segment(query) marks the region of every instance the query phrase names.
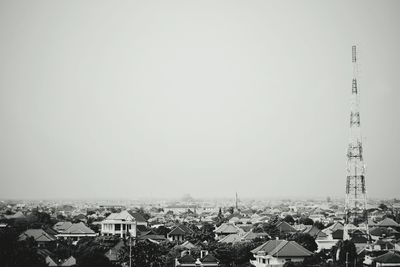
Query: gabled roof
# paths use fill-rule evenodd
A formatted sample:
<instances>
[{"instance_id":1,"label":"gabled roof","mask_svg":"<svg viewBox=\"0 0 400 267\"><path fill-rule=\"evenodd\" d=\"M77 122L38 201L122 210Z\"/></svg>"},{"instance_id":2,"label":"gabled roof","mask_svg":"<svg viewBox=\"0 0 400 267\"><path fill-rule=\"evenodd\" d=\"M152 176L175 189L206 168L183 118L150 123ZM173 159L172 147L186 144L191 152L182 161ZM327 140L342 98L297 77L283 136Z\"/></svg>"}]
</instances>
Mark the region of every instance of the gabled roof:
<instances>
[{"instance_id":1,"label":"gabled roof","mask_svg":"<svg viewBox=\"0 0 400 267\"><path fill-rule=\"evenodd\" d=\"M244 230L242 230L238 227L235 225L231 223L222 223L216 230L215 228L215 233L222 234L227 234L238 233Z\"/></svg>"},{"instance_id":2,"label":"gabled roof","mask_svg":"<svg viewBox=\"0 0 400 267\"><path fill-rule=\"evenodd\" d=\"M193 231L186 226L182 224L177 226L169 232L168 235L187 235L193 233Z\"/></svg>"},{"instance_id":3,"label":"gabled roof","mask_svg":"<svg viewBox=\"0 0 400 267\"><path fill-rule=\"evenodd\" d=\"M397 222L390 218L385 218L385 219L376 224L382 227L398 227L400 226Z\"/></svg>"},{"instance_id":4,"label":"gabled roof","mask_svg":"<svg viewBox=\"0 0 400 267\"><path fill-rule=\"evenodd\" d=\"M72 224L69 228L64 231L63 233L70 234L95 234L95 232L84 224L83 222L79 222L79 223Z\"/></svg>"},{"instance_id":5,"label":"gabled roof","mask_svg":"<svg viewBox=\"0 0 400 267\"><path fill-rule=\"evenodd\" d=\"M195 263L196 261L190 254L186 254L186 255L182 257L178 260L180 264L181 263Z\"/></svg>"},{"instance_id":6,"label":"gabled roof","mask_svg":"<svg viewBox=\"0 0 400 267\"><path fill-rule=\"evenodd\" d=\"M312 252L309 251L294 241L278 240L270 240L268 241L262 245L251 251L254 255L255 254L259 252L263 252L274 257L304 257L311 256Z\"/></svg>"},{"instance_id":7,"label":"gabled roof","mask_svg":"<svg viewBox=\"0 0 400 267\"><path fill-rule=\"evenodd\" d=\"M371 235L376 236L382 236L384 235L389 236L394 234L398 234L399 232L390 227L373 227L369 232Z\"/></svg>"},{"instance_id":8,"label":"gabled roof","mask_svg":"<svg viewBox=\"0 0 400 267\"><path fill-rule=\"evenodd\" d=\"M219 240L218 242L223 243L236 243L241 242L241 236L237 234L230 234L226 236Z\"/></svg>"},{"instance_id":9,"label":"gabled roof","mask_svg":"<svg viewBox=\"0 0 400 267\"><path fill-rule=\"evenodd\" d=\"M216 257L211 254L208 254L201 259L199 260L203 263L218 263L219 261Z\"/></svg>"},{"instance_id":10,"label":"gabled roof","mask_svg":"<svg viewBox=\"0 0 400 267\"><path fill-rule=\"evenodd\" d=\"M268 237L270 236L266 233L261 232L259 233L255 233L251 231L243 235L242 239L245 241L248 241L253 240L258 237L262 238L263 237Z\"/></svg>"},{"instance_id":11,"label":"gabled roof","mask_svg":"<svg viewBox=\"0 0 400 267\"><path fill-rule=\"evenodd\" d=\"M35 241L40 242L48 242L55 241L56 239L54 236L49 234L42 229L28 229L19 236L19 240L25 240L30 237L32 237Z\"/></svg>"},{"instance_id":12,"label":"gabled roof","mask_svg":"<svg viewBox=\"0 0 400 267\"><path fill-rule=\"evenodd\" d=\"M124 210L118 213L112 213L104 220L119 220L132 221L134 217L126 210Z\"/></svg>"},{"instance_id":13,"label":"gabled roof","mask_svg":"<svg viewBox=\"0 0 400 267\"><path fill-rule=\"evenodd\" d=\"M111 261L118 261L118 253L121 248L125 245L123 240L120 240L120 241L107 251L104 255Z\"/></svg>"},{"instance_id":14,"label":"gabled roof","mask_svg":"<svg viewBox=\"0 0 400 267\"><path fill-rule=\"evenodd\" d=\"M313 237L315 238L321 231L319 228L314 225L310 226L311 225L307 225L304 231L302 232L308 234Z\"/></svg>"},{"instance_id":15,"label":"gabled roof","mask_svg":"<svg viewBox=\"0 0 400 267\"><path fill-rule=\"evenodd\" d=\"M52 267L58 266L58 265L54 259L49 256L46 256L45 258L45 262L47 266Z\"/></svg>"},{"instance_id":16,"label":"gabled roof","mask_svg":"<svg viewBox=\"0 0 400 267\"><path fill-rule=\"evenodd\" d=\"M276 225L276 226L279 230L280 231L285 233L296 232L296 229L286 222L284 221L281 222Z\"/></svg>"},{"instance_id":17,"label":"gabled roof","mask_svg":"<svg viewBox=\"0 0 400 267\"><path fill-rule=\"evenodd\" d=\"M71 256L68 258L63 262L58 266L75 266L76 264L76 259L72 256Z\"/></svg>"},{"instance_id":18,"label":"gabled roof","mask_svg":"<svg viewBox=\"0 0 400 267\"><path fill-rule=\"evenodd\" d=\"M64 231L70 227L71 227L72 223L73 222L65 221L63 222L58 222L53 226L54 227L52 228L58 232L60 232Z\"/></svg>"},{"instance_id":19,"label":"gabled roof","mask_svg":"<svg viewBox=\"0 0 400 267\"><path fill-rule=\"evenodd\" d=\"M374 262L385 263L400 263L400 257L399 253L392 251L390 251L386 253L373 259Z\"/></svg>"},{"instance_id":20,"label":"gabled roof","mask_svg":"<svg viewBox=\"0 0 400 267\"><path fill-rule=\"evenodd\" d=\"M135 218L137 222L146 222L146 220L141 214L136 212L128 211L131 216Z\"/></svg>"},{"instance_id":21,"label":"gabled roof","mask_svg":"<svg viewBox=\"0 0 400 267\"><path fill-rule=\"evenodd\" d=\"M180 245L182 247L190 250L196 248L196 246L190 242L189 241L185 241L184 243Z\"/></svg>"},{"instance_id":22,"label":"gabled roof","mask_svg":"<svg viewBox=\"0 0 400 267\"><path fill-rule=\"evenodd\" d=\"M344 233L343 229L338 229L332 232L332 238L334 239L338 239L342 240L343 239L343 235Z\"/></svg>"}]
</instances>

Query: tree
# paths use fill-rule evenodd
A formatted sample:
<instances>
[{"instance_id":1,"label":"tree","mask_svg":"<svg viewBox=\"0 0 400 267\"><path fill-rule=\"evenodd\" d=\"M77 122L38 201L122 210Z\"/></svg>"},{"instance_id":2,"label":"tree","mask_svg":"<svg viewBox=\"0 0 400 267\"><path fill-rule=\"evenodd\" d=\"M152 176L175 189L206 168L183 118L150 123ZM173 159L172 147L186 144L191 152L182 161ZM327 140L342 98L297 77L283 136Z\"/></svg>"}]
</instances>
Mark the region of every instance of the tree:
<instances>
[{"instance_id":1,"label":"tree","mask_svg":"<svg viewBox=\"0 0 400 267\"><path fill-rule=\"evenodd\" d=\"M18 235L16 231L12 229L0 229L0 266L15 267L26 266L39 267L43 267L47 266L44 261L44 260L37 252L36 245L33 239L29 238L23 241L18 241Z\"/></svg>"},{"instance_id":2,"label":"tree","mask_svg":"<svg viewBox=\"0 0 400 267\"><path fill-rule=\"evenodd\" d=\"M167 236L167 235L171 230L171 229L166 227L163 225L162 225L154 229L154 230L157 234L162 235L165 237Z\"/></svg>"},{"instance_id":3,"label":"tree","mask_svg":"<svg viewBox=\"0 0 400 267\"><path fill-rule=\"evenodd\" d=\"M166 256L167 252L162 245L156 244L152 242L145 241L141 241L132 246L131 259L132 266L137 267L148 266L157 267L161 267L165 266L166 260ZM119 257L122 262L128 262L129 264L130 256L129 258L130 253L129 252L130 248L128 242L119 250Z\"/></svg>"},{"instance_id":4,"label":"tree","mask_svg":"<svg viewBox=\"0 0 400 267\"><path fill-rule=\"evenodd\" d=\"M345 240L345 241L340 240L336 245L335 254L335 260L341 264L345 264L346 262L353 263L357 257L356 248L353 242L349 240Z\"/></svg>"},{"instance_id":5,"label":"tree","mask_svg":"<svg viewBox=\"0 0 400 267\"><path fill-rule=\"evenodd\" d=\"M77 266L82 267L112 267L114 266L104 254L99 251L92 251L79 258L77 262Z\"/></svg>"},{"instance_id":6,"label":"tree","mask_svg":"<svg viewBox=\"0 0 400 267\"><path fill-rule=\"evenodd\" d=\"M138 208L136 211L136 212L140 214L144 217L146 221L151 217L150 214L145 211L143 207Z\"/></svg>"},{"instance_id":7,"label":"tree","mask_svg":"<svg viewBox=\"0 0 400 267\"><path fill-rule=\"evenodd\" d=\"M290 239L297 242L297 243L301 245L308 250L312 252L316 251L318 248L318 246L314 239L311 235L303 233L295 233Z\"/></svg>"},{"instance_id":8,"label":"tree","mask_svg":"<svg viewBox=\"0 0 400 267\"><path fill-rule=\"evenodd\" d=\"M270 223L264 223L255 227L253 230L253 232L257 233L264 232L262 233L267 233L271 238L275 238L280 236L280 232L278 228L277 229L276 224L272 223L268 222Z\"/></svg>"},{"instance_id":9,"label":"tree","mask_svg":"<svg viewBox=\"0 0 400 267\"><path fill-rule=\"evenodd\" d=\"M313 225L314 223L315 222L311 219L307 217L301 217L299 221L300 224L309 225Z\"/></svg>"},{"instance_id":10,"label":"tree","mask_svg":"<svg viewBox=\"0 0 400 267\"><path fill-rule=\"evenodd\" d=\"M315 221L313 225L319 229L320 230L324 229L325 227L323 223L319 221Z\"/></svg>"},{"instance_id":11,"label":"tree","mask_svg":"<svg viewBox=\"0 0 400 267\"><path fill-rule=\"evenodd\" d=\"M295 222L294 218L290 215L286 215L284 219L282 220L290 224L294 224Z\"/></svg>"},{"instance_id":12,"label":"tree","mask_svg":"<svg viewBox=\"0 0 400 267\"><path fill-rule=\"evenodd\" d=\"M387 205L386 205L383 203L382 203L378 206L379 208L380 209L384 211L386 211L388 209Z\"/></svg>"}]
</instances>

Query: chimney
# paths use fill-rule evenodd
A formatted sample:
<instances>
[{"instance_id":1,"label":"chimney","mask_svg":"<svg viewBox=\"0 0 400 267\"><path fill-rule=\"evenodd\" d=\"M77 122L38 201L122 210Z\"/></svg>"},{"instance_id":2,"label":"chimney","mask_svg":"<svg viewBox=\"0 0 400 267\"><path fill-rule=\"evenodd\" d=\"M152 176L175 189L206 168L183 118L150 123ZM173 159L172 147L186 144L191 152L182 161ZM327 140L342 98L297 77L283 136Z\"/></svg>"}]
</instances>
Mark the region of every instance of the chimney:
<instances>
[{"instance_id":1,"label":"chimney","mask_svg":"<svg viewBox=\"0 0 400 267\"><path fill-rule=\"evenodd\" d=\"M200 253L200 258L202 258L206 256L207 254L208 256L208 250L201 250Z\"/></svg>"}]
</instances>

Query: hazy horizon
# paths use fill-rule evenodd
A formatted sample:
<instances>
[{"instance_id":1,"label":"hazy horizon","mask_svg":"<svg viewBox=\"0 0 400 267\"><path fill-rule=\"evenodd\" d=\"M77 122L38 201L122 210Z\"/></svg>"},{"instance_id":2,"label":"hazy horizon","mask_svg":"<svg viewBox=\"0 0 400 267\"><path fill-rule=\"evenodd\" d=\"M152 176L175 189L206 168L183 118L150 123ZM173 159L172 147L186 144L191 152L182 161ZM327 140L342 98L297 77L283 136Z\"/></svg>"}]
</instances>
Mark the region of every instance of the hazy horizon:
<instances>
[{"instance_id":1,"label":"hazy horizon","mask_svg":"<svg viewBox=\"0 0 400 267\"><path fill-rule=\"evenodd\" d=\"M369 197L398 198L400 185L397 168L400 164L399 80L400 60L399 1L143 1L25 1L0 1L0 198L52 199L57 198L106 198L180 197L186 193L199 197L234 197L235 191L245 197L345 196L346 152L349 135L350 100L352 75L351 46L357 45L359 53L359 88L361 95L361 121L366 169L366 184Z\"/></svg>"}]
</instances>

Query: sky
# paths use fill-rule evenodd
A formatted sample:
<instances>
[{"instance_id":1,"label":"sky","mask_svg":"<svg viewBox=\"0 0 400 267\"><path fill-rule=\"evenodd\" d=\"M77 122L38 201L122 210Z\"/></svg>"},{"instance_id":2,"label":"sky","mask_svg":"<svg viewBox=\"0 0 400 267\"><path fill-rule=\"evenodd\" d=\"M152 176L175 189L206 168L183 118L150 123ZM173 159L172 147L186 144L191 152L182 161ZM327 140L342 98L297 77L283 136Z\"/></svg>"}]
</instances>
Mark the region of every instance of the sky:
<instances>
[{"instance_id":1,"label":"sky","mask_svg":"<svg viewBox=\"0 0 400 267\"><path fill-rule=\"evenodd\" d=\"M399 197L400 135L400 58L399 1L185 1L57 1L0 1L0 198L105 198L178 197L188 193L195 197L234 197L236 191L242 197L285 197L344 196L346 176L346 150L349 139L349 118L352 73L351 46L357 44L359 64L359 89L367 191L370 197L388 198Z\"/></svg>"}]
</instances>

